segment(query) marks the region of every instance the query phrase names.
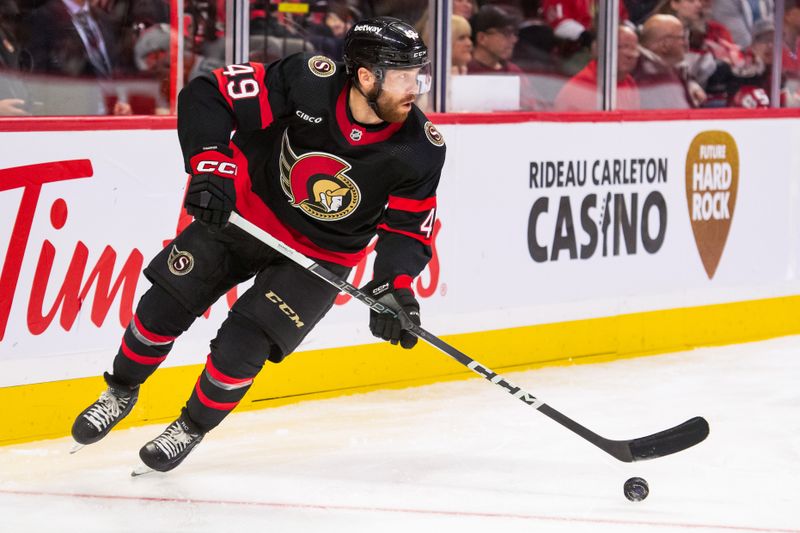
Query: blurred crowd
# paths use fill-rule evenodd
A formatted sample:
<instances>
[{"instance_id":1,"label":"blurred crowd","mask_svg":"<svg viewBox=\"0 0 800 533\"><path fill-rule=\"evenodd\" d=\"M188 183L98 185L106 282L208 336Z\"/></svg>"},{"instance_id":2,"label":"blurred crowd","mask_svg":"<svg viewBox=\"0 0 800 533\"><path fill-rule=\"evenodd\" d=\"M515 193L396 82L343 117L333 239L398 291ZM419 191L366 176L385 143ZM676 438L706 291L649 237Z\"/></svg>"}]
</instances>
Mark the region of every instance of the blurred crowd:
<instances>
[{"instance_id":1,"label":"blurred crowd","mask_svg":"<svg viewBox=\"0 0 800 533\"><path fill-rule=\"evenodd\" d=\"M620 0L617 58L617 109L669 109L733 107L754 108L770 107L775 29L773 0ZM482 3L468 0L455 0L453 19L453 74L506 74L521 78L520 108L565 111L598 109L597 19L596 0L497 0ZM782 39L782 63L779 84L780 106L800 107L800 67L797 56L800 33L800 0L786 0Z\"/></svg>"},{"instance_id":2,"label":"blurred crowd","mask_svg":"<svg viewBox=\"0 0 800 533\"><path fill-rule=\"evenodd\" d=\"M117 115L170 113L177 77L184 83L225 63L225 0L184 0L183 33L178 35L169 0L0 0L0 115ZM617 71L617 107L621 109L672 109L706 107L769 107L772 88L772 61L775 30L773 0L620 0ZM479 83L488 76L505 76L519 96L510 108L561 111L598 109L598 85L596 0L453 0L451 79ZM306 1L250 0L250 59L268 63L294 52L313 51L341 60L344 33L361 17L382 15L395 16L414 24L429 44L432 31L428 0L348 0ZM786 0L783 28L782 74L779 78L781 106L800 106L800 63L797 58L800 35L800 0ZM176 73L178 41L183 40L182 73Z\"/></svg>"}]
</instances>

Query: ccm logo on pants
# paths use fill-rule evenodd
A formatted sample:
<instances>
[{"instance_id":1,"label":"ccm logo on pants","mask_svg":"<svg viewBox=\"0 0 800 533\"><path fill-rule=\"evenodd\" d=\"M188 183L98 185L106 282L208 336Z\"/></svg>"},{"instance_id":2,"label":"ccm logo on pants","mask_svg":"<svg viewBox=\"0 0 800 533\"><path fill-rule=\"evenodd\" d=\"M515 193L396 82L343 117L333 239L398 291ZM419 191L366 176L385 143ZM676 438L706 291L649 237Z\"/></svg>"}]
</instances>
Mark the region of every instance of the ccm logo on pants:
<instances>
[{"instance_id":1,"label":"ccm logo on pants","mask_svg":"<svg viewBox=\"0 0 800 533\"><path fill-rule=\"evenodd\" d=\"M270 301L278 305L278 307L288 318L294 322L297 328L302 328L304 325L298 314L295 313L293 309L286 304L279 296L272 291L270 291L264 296Z\"/></svg>"}]
</instances>

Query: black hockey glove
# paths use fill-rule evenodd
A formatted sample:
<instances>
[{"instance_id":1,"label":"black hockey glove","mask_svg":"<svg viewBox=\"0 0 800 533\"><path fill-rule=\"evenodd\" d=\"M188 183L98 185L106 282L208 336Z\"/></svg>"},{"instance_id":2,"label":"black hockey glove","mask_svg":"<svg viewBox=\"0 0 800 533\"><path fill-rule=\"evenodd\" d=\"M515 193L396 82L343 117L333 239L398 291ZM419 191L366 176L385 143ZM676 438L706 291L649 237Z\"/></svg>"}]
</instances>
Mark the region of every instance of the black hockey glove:
<instances>
[{"instance_id":1,"label":"black hockey glove","mask_svg":"<svg viewBox=\"0 0 800 533\"><path fill-rule=\"evenodd\" d=\"M360 289L366 294L399 313L404 313L415 325L420 325L420 307L410 287L411 277L403 275L392 279L385 279L373 280ZM391 315L370 310L370 320L369 324L370 330L374 336L389 341L395 346L399 342L403 349L413 348L417 344L418 338L407 330L403 329L401 319L393 317Z\"/></svg>"},{"instance_id":2,"label":"black hockey glove","mask_svg":"<svg viewBox=\"0 0 800 533\"><path fill-rule=\"evenodd\" d=\"M197 220L216 228L220 228L226 225L231 212L235 209L236 201L236 195L234 177L237 172L237 166L227 153L223 153L220 149L215 148L202 152L192 157L190 162L192 173L184 202L187 213Z\"/></svg>"},{"instance_id":3,"label":"black hockey glove","mask_svg":"<svg viewBox=\"0 0 800 533\"><path fill-rule=\"evenodd\" d=\"M184 204L188 213L198 220L211 226L220 228L225 226L231 213L235 209L236 198L235 185L233 179L220 177L215 174L203 174L193 175L190 181Z\"/></svg>"}]
</instances>

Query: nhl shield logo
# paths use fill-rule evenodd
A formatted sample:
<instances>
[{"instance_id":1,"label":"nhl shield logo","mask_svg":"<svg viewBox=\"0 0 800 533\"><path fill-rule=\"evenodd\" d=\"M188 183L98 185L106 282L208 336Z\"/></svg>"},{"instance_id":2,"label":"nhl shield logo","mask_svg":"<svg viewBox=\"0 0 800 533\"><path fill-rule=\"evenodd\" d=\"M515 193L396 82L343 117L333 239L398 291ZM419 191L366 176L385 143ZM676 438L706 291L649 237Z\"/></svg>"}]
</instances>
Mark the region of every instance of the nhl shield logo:
<instances>
[{"instance_id":1,"label":"nhl shield logo","mask_svg":"<svg viewBox=\"0 0 800 533\"><path fill-rule=\"evenodd\" d=\"M330 58L320 55L311 57L308 61L308 66L312 73L319 77L328 77L334 74L336 70L336 65Z\"/></svg>"},{"instance_id":2,"label":"nhl shield logo","mask_svg":"<svg viewBox=\"0 0 800 533\"><path fill-rule=\"evenodd\" d=\"M171 273L177 276L182 276L188 274L193 269L194 263L194 257L188 252L178 250L177 247L173 245L168 258L168 267Z\"/></svg>"},{"instance_id":3,"label":"nhl shield logo","mask_svg":"<svg viewBox=\"0 0 800 533\"><path fill-rule=\"evenodd\" d=\"M357 142L361 140L363 133L363 131L357 128L353 128L349 136L353 141Z\"/></svg>"}]
</instances>

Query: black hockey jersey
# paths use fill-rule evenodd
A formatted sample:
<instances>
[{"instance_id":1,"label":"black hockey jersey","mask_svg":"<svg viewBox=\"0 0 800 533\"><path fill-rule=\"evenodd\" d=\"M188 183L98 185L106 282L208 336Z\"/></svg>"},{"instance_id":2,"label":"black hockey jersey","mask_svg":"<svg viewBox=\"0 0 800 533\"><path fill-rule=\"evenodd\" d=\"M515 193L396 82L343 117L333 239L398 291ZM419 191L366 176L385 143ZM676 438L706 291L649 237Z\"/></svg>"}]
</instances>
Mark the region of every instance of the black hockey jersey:
<instances>
[{"instance_id":1,"label":"black hockey jersey","mask_svg":"<svg viewBox=\"0 0 800 533\"><path fill-rule=\"evenodd\" d=\"M444 139L415 105L403 123L384 123L373 126L357 123L349 112L348 97L351 83L342 64L320 55L295 54L268 66L258 63L228 66L191 82L179 95L178 131L188 173L212 172L235 180L237 194L236 211L288 245L309 256L352 267L364 257L366 247L377 232L379 236L374 270L376 277L417 276L431 258L431 242L436 210L436 191L445 157Z\"/></svg>"}]
</instances>

